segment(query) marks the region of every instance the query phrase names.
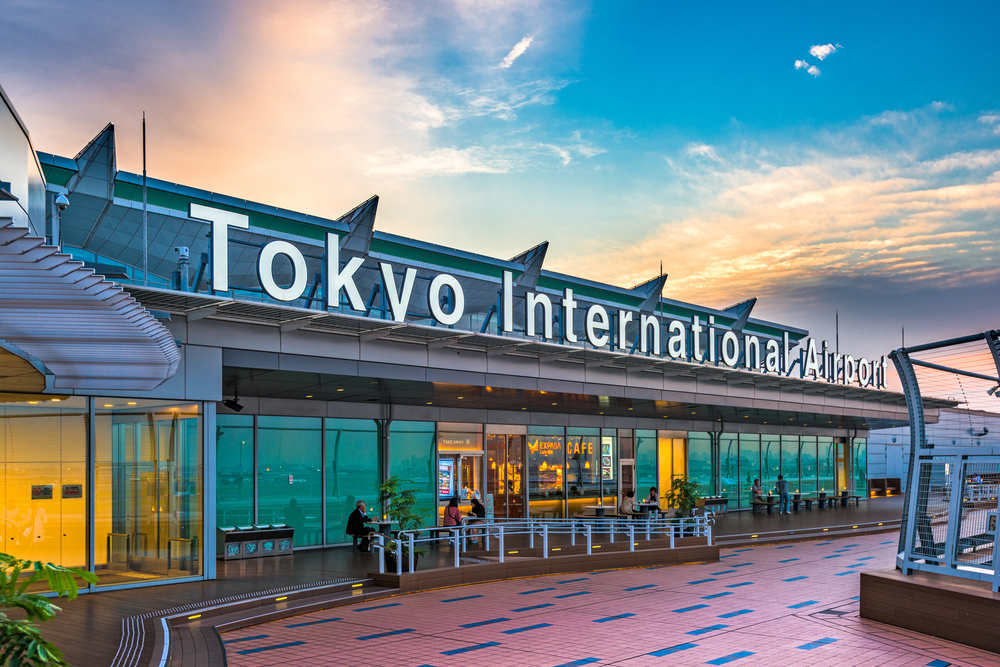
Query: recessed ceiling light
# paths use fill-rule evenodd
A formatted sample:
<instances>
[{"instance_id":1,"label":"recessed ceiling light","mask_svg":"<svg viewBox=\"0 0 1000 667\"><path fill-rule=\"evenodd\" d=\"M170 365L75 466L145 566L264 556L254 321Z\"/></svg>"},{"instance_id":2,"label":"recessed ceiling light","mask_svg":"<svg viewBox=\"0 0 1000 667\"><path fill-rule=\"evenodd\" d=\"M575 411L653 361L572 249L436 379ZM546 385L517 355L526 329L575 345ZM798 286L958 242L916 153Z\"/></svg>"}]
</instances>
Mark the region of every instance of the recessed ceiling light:
<instances>
[{"instance_id":1,"label":"recessed ceiling light","mask_svg":"<svg viewBox=\"0 0 1000 667\"><path fill-rule=\"evenodd\" d=\"M629 407L628 410L633 410L633 407Z\"/></svg>"},{"instance_id":2,"label":"recessed ceiling light","mask_svg":"<svg viewBox=\"0 0 1000 667\"><path fill-rule=\"evenodd\" d=\"M520 408L523 410L527 410L527 408L525 407Z\"/></svg>"},{"instance_id":3,"label":"recessed ceiling light","mask_svg":"<svg viewBox=\"0 0 1000 667\"><path fill-rule=\"evenodd\" d=\"M111 404L104 404L104 406L102 407L109 408L113 407L113 405Z\"/></svg>"},{"instance_id":4,"label":"recessed ceiling light","mask_svg":"<svg viewBox=\"0 0 1000 667\"><path fill-rule=\"evenodd\" d=\"M457 399L460 400L464 399L464 397L462 396L458 396Z\"/></svg>"},{"instance_id":5,"label":"recessed ceiling light","mask_svg":"<svg viewBox=\"0 0 1000 667\"><path fill-rule=\"evenodd\" d=\"M338 388L337 391L340 392L344 391L344 389L342 388Z\"/></svg>"},{"instance_id":6,"label":"recessed ceiling light","mask_svg":"<svg viewBox=\"0 0 1000 667\"><path fill-rule=\"evenodd\" d=\"M599 412L600 415L602 415L605 413L603 412Z\"/></svg>"},{"instance_id":7,"label":"recessed ceiling light","mask_svg":"<svg viewBox=\"0 0 1000 667\"><path fill-rule=\"evenodd\" d=\"M314 396L312 395L307 395L304 397L308 398L312 398Z\"/></svg>"},{"instance_id":8,"label":"recessed ceiling light","mask_svg":"<svg viewBox=\"0 0 1000 667\"><path fill-rule=\"evenodd\" d=\"M693 415L697 413L695 412L691 412L692 415L693 413Z\"/></svg>"},{"instance_id":9,"label":"recessed ceiling light","mask_svg":"<svg viewBox=\"0 0 1000 667\"><path fill-rule=\"evenodd\" d=\"M39 402L37 401L29 401L29 404L36 404Z\"/></svg>"},{"instance_id":10,"label":"recessed ceiling light","mask_svg":"<svg viewBox=\"0 0 1000 667\"><path fill-rule=\"evenodd\" d=\"M429 405L432 405L432 402L428 402L425 404Z\"/></svg>"},{"instance_id":11,"label":"recessed ceiling light","mask_svg":"<svg viewBox=\"0 0 1000 667\"><path fill-rule=\"evenodd\" d=\"M51 399L52 402L61 402L62 399Z\"/></svg>"},{"instance_id":12,"label":"recessed ceiling light","mask_svg":"<svg viewBox=\"0 0 1000 667\"><path fill-rule=\"evenodd\" d=\"M127 404L131 406L137 405L137 402L131 401L133 402L128 402Z\"/></svg>"}]
</instances>

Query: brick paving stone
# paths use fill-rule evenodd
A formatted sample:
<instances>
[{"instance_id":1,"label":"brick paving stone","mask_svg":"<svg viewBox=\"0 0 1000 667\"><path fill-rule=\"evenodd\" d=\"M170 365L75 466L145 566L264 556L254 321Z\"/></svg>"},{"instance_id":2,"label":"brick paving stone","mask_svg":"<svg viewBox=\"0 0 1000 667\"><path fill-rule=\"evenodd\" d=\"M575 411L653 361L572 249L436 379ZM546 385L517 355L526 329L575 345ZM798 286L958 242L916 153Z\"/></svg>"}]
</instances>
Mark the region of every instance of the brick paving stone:
<instances>
[{"instance_id":1,"label":"brick paving stone","mask_svg":"<svg viewBox=\"0 0 1000 667\"><path fill-rule=\"evenodd\" d=\"M859 618L858 577L839 576L845 567L829 556L843 554L859 564L848 573L893 567L895 542L881 535L726 550L721 554L741 560L722 571L717 563L601 572L567 579L561 575L473 585L399 596L388 602L331 609L224 633L229 667L368 665L418 666L519 665L540 667L690 665L849 667L916 667L930 664L981 667L1000 665L999 655Z\"/></svg>"}]
</instances>

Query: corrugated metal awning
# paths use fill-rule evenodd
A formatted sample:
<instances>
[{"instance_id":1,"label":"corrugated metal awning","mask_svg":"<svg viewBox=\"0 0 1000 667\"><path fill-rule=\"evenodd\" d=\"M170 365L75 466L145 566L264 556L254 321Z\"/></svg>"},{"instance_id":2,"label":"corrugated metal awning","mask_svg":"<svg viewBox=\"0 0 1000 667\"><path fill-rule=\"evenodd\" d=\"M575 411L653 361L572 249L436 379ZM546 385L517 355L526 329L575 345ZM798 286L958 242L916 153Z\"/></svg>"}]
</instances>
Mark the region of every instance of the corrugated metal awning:
<instances>
[{"instance_id":1,"label":"corrugated metal awning","mask_svg":"<svg viewBox=\"0 0 1000 667\"><path fill-rule=\"evenodd\" d=\"M41 363L52 378L47 384L54 389L143 391L155 388L177 372L180 355L171 333L133 298L114 283L106 280L56 248L45 244L44 239L30 235L28 229L15 226L10 219L0 219L0 339Z\"/></svg>"}]
</instances>

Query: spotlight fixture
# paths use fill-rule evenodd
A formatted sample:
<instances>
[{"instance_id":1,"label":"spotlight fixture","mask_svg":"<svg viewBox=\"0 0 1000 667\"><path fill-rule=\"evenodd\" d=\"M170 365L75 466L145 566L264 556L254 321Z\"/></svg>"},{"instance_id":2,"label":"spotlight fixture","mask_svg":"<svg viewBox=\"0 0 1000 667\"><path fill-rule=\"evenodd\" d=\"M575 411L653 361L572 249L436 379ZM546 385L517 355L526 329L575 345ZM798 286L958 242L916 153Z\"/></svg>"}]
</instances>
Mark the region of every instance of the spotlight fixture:
<instances>
[{"instance_id":1,"label":"spotlight fixture","mask_svg":"<svg viewBox=\"0 0 1000 667\"><path fill-rule=\"evenodd\" d=\"M239 413L244 407L239 403L238 394L238 388L234 388L234 399L227 399L222 401L223 405L229 409Z\"/></svg>"},{"instance_id":2,"label":"spotlight fixture","mask_svg":"<svg viewBox=\"0 0 1000 667\"><path fill-rule=\"evenodd\" d=\"M991 395L996 395L999 399L1000 397L1000 393L997 393L998 390L1000 390L1000 385L997 385L987 390L987 394L993 396Z\"/></svg>"}]
</instances>

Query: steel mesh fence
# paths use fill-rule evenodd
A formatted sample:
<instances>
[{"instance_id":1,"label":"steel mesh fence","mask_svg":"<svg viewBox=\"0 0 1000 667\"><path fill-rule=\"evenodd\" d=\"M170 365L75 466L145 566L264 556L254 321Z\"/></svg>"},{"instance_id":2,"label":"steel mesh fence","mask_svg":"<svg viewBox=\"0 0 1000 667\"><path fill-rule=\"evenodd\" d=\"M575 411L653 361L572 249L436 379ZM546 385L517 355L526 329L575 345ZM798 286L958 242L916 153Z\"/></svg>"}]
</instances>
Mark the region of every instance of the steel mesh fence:
<instances>
[{"instance_id":1,"label":"steel mesh fence","mask_svg":"<svg viewBox=\"0 0 1000 667\"><path fill-rule=\"evenodd\" d=\"M945 555L953 464L943 461L932 460L919 462L916 507L912 523L913 539L912 555L915 559L919 558L929 563L943 561Z\"/></svg>"},{"instance_id":2,"label":"steel mesh fence","mask_svg":"<svg viewBox=\"0 0 1000 667\"><path fill-rule=\"evenodd\" d=\"M992 569L998 504L1000 493L1000 463L970 462L965 463L961 478L961 514L953 552L953 557L956 564L966 564Z\"/></svg>"}]
</instances>

